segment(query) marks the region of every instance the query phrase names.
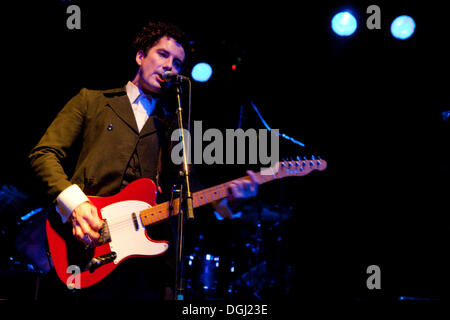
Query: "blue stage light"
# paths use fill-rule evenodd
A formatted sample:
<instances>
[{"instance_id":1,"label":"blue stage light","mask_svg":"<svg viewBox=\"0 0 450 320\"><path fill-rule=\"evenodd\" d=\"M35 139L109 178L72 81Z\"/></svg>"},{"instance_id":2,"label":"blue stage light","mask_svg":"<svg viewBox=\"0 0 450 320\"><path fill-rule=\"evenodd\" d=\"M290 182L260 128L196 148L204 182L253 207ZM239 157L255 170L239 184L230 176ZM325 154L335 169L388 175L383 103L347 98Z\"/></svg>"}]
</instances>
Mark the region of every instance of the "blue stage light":
<instances>
[{"instance_id":1,"label":"blue stage light","mask_svg":"<svg viewBox=\"0 0 450 320\"><path fill-rule=\"evenodd\" d=\"M211 66L207 63L203 62L199 63L197 63L193 68L191 74L192 78L196 81L201 82L205 82L209 80L212 75L212 70Z\"/></svg>"},{"instance_id":2,"label":"blue stage light","mask_svg":"<svg viewBox=\"0 0 450 320\"><path fill-rule=\"evenodd\" d=\"M354 16L350 13L346 11L345 12L341 12L336 14L332 19L331 23L332 29L334 32L340 36L348 36L354 33L357 27L357 22Z\"/></svg>"},{"instance_id":3,"label":"blue stage light","mask_svg":"<svg viewBox=\"0 0 450 320\"><path fill-rule=\"evenodd\" d=\"M408 38L414 33L415 29L415 23L414 21L411 17L406 15L403 15L398 17L392 22L391 27L391 32L392 34L395 38L403 40Z\"/></svg>"}]
</instances>

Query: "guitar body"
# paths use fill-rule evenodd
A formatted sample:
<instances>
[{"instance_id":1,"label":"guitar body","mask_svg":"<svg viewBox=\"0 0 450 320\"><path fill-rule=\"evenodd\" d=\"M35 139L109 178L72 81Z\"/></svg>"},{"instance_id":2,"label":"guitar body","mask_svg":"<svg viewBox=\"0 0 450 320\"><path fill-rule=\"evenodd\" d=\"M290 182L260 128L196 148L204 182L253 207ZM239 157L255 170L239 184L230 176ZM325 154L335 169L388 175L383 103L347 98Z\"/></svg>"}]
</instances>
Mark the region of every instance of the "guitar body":
<instances>
[{"instance_id":1,"label":"guitar body","mask_svg":"<svg viewBox=\"0 0 450 320\"><path fill-rule=\"evenodd\" d=\"M105 227L100 236L108 239L94 248L87 247L73 237L71 223L63 224L58 217L48 218L46 228L50 252L57 275L64 283L77 289L89 287L102 280L122 262L129 257L140 256L159 256L168 250L168 241L154 241L147 235L145 227L140 219L139 212L156 205L156 185L149 179L140 179L131 183L116 195L108 197L89 197L90 201L97 207L100 219L105 220ZM71 273L80 271L79 277Z\"/></svg>"}]
</instances>

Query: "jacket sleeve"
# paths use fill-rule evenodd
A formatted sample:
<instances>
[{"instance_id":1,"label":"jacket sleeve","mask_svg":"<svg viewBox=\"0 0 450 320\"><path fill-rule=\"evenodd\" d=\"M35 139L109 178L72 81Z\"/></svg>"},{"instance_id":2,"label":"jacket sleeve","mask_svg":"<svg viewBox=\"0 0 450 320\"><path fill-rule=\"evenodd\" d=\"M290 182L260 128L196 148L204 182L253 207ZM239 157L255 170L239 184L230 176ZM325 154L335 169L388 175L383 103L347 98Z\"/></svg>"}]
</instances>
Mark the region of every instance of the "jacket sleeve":
<instances>
[{"instance_id":1,"label":"jacket sleeve","mask_svg":"<svg viewBox=\"0 0 450 320\"><path fill-rule=\"evenodd\" d=\"M64 167L64 161L67 157L70 150L81 133L83 129L85 116L87 108L87 89L82 89L77 95L70 100L58 114L36 146L32 149L29 155L30 163L33 171L39 180L43 183L50 198L54 200L64 190L72 185Z\"/></svg>"}]
</instances>

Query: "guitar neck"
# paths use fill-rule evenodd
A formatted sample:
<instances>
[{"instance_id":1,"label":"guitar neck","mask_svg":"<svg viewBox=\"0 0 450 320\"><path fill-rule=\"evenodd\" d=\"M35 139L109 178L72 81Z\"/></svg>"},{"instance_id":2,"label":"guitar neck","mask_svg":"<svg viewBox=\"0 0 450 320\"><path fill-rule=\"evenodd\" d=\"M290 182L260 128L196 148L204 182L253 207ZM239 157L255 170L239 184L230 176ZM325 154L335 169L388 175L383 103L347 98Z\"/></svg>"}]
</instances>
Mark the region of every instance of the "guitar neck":
<instances>
[{"instance_id":1,"label":"guitar neck","mask_svg":"<svg viewBox=\"0 0 450 320\"><path fill-rule=\"evenodd\" d=\"M181 199L177 198L172 201L172 208L170 208L170 202L168 201L144 210L139 213L144 226L156 223L178 214ZM246 176L212 187L204 189L200 191L192 193L193 201L193 207L196 208L224 198L228 196L228 190L231 184L236 181L251 180L249 176ZM255 173L258 184L265 183L276 179L276 175L264 175L260 173Z\"/></svg>"},{"instance_id":2,"label":"guitar neck","mask_svg":"<svg viewBox=\"0 0 450 320\"><path fill-rule=\"evenodd\" d=\"M316 160L315 158L308 160L305 158L304 160L300 159L297 160L285 161L281 163L277 163L274 167L265 169L259 172L255 173L256 183L261 184L277 179L293 176L304 176L315 170L324 170L328 164L322 159ZM180 199L178 198L172 201L172 207L169 201L144 210L140 212L141 220L145 226L164 220L174 215L178 214L180 205ZM228 189L233 182L241 180L251 180L249 176L245 176L213 187L196 192L192 194L193 200L193 207L196 208L224 198L228 196Z\"/></svg>"}]
</instances>

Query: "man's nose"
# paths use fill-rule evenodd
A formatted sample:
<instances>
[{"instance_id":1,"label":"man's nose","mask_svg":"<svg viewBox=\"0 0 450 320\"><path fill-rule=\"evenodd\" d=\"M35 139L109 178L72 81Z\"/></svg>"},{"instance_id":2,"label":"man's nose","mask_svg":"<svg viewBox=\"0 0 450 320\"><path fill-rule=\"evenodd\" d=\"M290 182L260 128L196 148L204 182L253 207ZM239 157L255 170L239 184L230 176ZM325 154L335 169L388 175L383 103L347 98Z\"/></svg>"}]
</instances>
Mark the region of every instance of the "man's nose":
<instances>
[{"instance_id":1,"label":"man's nose","mask_svg":"<svg viewBox=\"0 0 450 320\"><path fill-rule=\"evenodd\" d=\"M166 59L163 65L164 72L165 71L172 71L173 65L173 59Z\"/></svg>"}]
</instances>

